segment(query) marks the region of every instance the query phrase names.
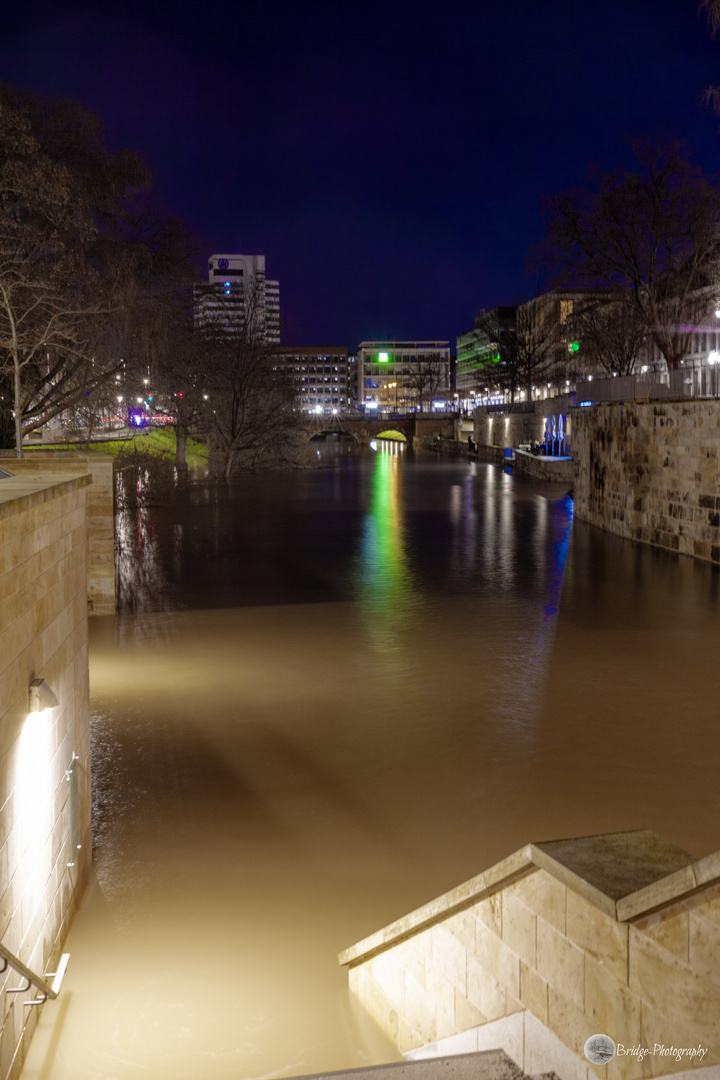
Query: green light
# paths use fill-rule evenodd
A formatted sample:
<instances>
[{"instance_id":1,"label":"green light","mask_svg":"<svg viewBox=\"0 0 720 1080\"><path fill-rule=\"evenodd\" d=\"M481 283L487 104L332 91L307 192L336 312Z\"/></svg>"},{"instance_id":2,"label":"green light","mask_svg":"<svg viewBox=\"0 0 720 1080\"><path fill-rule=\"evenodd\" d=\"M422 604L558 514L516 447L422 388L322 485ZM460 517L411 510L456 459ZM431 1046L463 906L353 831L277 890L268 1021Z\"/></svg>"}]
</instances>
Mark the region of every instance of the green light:
<instances>
[{"instance_id":1,"label":"green light","mask_svg":"<svg viewBox=\"0 0 720 1080\"><path fill-rule=\"evenodd\" d=\"M381 444L375 458L371 483L369 504L363 527L357 579L373 642L391 669L404 658L403 644L406 628L413 617L417 603L417 593L409 560L402 494L399 447L388 442Z\"/></svg>"},{"instance_id":2,"label":"green light","mask_svg":"<svg viewBox=\"0 0 720 1080\"><path fill-rule=\"evenodd\" d=\"M378 363L388 363L388 352L380 352L378 355Z\"/></svg>"},{"instance_id":3,"label":"green light","mask_svg":"<svg viewBox=\"0 0 720 1080\"><path fill-rule=\"evenodd\" d=\"M579 342L575 341L570 344L570 349L569 351L574 353L579 351Z\"/></svg>"}]
</instances>

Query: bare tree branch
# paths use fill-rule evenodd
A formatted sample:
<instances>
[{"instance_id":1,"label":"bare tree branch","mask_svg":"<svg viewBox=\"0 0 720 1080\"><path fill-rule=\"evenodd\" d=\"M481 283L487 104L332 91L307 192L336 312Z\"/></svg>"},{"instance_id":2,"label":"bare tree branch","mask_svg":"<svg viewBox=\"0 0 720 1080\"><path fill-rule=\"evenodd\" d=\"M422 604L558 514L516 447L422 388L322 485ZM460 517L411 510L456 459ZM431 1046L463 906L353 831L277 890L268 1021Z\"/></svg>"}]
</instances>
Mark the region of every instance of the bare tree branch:
<instances>
[{"instance_id":1,"label":"bare tree branch","mask_svg":"<svg viewBox=\"0 0 720 1080\"><path fill-rule=\"evenodd\" d=\"M635 146L639 172L631 173L624 170L593 176L590 186L545 199L546 238L537 255L555 271L559 283L581 289L604 288L627 297L649 339L656 345L671 369L679 366L689 347L689 327L704 317L714 289L715 272L720 258L720 190L684 157L677 145L646 144Z\"/></svg>"}]
</instances>

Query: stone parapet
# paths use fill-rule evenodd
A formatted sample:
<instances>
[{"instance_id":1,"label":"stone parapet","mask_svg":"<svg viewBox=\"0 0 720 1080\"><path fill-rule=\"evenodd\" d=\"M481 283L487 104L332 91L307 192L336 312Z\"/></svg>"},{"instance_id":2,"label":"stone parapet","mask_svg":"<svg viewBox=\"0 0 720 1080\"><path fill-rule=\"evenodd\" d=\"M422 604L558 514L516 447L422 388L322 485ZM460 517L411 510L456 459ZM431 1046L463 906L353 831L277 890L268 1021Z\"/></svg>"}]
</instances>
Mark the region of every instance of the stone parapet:
<instances>
[{"instance_id":1,"label":"stone parapet","mask_svg":"<svg viewBox=\"0 0 720 1080\"><path fill-rule=\"evenodd\" d=\"M570 487L574 481L574 465L573 460L570 456L553 458L536 455L522 450L516 449L514 453L514 466L516 474L526 476L533 479L556 483L565 483Z\"/></svg>"},{"instance_id":2,"label":"stone parapet","mask_svg":"<svg viewBox=\"0 0 720 1080\"><path fill-rule=\"evenodd\" d=\"M619 1080L666 1075L720 1064L720 855L698 860L652 833L643 831L528 845L504 861L340 954L340 962L349 968L350 987L404 1054L435 1047L456 1051L489 1048L491 1038L527 1071L554 1070L566 1080L589 1080L593 1074ZM622 1048L648 1047L651 1052L642 1057L621 1052L606 1066L591 1066L584 1055L585 1041L595 1032L605 1032ZM656 1045L704 1049L704 1054L688 1059L652 1052Z\"/></svg>"},{"instance_id":3,"label":"stone parapet","mask_svg":"<svg viewBox=\"0 0 720 1080\"><path fill-rule=\"evenodd\" d=\"M0 488L0 502L4 486L6 503L11 491L19 491L26 484L29 490L46 491L55 479L65 480L74 476L89 476L86 502L88 603L88 610L91 615L106 615L115 613L114 521L113 459L108 455L91 452L84 456L72 451L39 451L31 450L20 461L9 452L0 453L0 467L12 474L12 480L4 480Z\"/></svg>"},{"instance_id":4,"label":"stone parapet","mask_svg":"<svg viewBox=\"0 0 720 1080\"><path fill-rule=\"evenodd\" d=\"M92 480L86 469L54 467L41 473L19 469L16 476L0 478L0 941L29 968L41 976L55 967L77 902L90 872L91 837L86 498ZM9 969L0 974L0 1079L13 1080L19 1076L27 1044L37 1022L39 1008L57 1008L56 1004L27 1007L34 993L2 993L21 984L18 974ZM44 679L60 703L55 708L29 713L29 684L36 679Z\"/></svg>"}]
</instances>

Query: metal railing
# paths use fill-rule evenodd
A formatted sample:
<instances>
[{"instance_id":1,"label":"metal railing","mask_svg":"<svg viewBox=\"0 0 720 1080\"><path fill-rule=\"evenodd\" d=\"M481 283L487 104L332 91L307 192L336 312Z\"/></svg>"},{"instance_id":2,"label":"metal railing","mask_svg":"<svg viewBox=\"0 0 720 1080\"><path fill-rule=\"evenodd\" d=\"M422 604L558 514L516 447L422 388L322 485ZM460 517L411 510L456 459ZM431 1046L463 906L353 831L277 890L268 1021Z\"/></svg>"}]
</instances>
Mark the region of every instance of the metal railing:
<instances>
[{"instance_id":1,"label":"metal railing","mask_svg":"<svg viewBox=\"0 0 720 1080\"><path fill-rule=\"evenodd\" d=\"M10 967L16 971L26 980L26 985L5 988L7 993L26 993L33 987L39 991L39 996L25 1002L26 1006L42 1005L47 999L57 999L70 957L69 953L62 954L57 971L52 973L48 973L42 978L21 962L13 953L0 943L0 958L4 962L0 969L0 974L4 973ZM47 979L53 979L52 983L48 983Z\"/></svg>"},{"instance_id":2,"label":"metal railing","mask_svg":"<svg viewBox=\"0 0 720 1080\"><path fill-rule=\"evenodd\" d=\"M646 401L691 398L720 398L720 365L705 365L696 367L685 367L665 372L582 380L576 383L576 401L598 403L619 401Z\"/></svg>"}]
</instances>

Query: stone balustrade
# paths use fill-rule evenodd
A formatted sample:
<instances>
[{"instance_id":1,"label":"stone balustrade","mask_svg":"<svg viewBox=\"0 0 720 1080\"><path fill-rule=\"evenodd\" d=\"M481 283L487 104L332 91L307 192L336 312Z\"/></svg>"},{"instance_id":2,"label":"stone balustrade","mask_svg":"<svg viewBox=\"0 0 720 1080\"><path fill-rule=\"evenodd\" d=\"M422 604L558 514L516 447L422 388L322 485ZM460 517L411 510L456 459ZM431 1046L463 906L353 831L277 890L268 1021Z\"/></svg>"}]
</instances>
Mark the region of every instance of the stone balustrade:
<instances>
[{"instance_id":1,"label":"stone balustrade","mask_svg":"<svg viewBox=\"0 0 720 1080\"><path fill-rule=\"evenodd\" d=\"M553 1070L564 1080L589 1080L592 1075L621 1080L685 1073L720 1078L720 853L698 860L651 833L645 831L528 845L499 864L342 953L339 961L348 967L350 988L407 1057L502 1048L529 1074ZM599 1031L612 1037L619 1051L608 1065L592 1066L583 1054L586 1040ZM666 1054L656 1047L696 1050L695 1056Z\"/></svg>"}]
</instances>

